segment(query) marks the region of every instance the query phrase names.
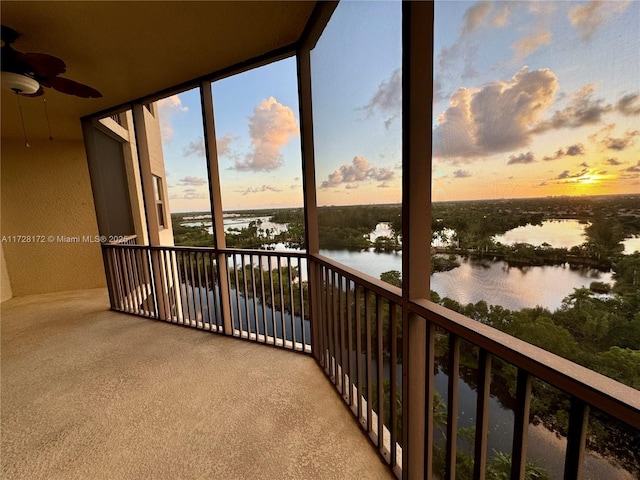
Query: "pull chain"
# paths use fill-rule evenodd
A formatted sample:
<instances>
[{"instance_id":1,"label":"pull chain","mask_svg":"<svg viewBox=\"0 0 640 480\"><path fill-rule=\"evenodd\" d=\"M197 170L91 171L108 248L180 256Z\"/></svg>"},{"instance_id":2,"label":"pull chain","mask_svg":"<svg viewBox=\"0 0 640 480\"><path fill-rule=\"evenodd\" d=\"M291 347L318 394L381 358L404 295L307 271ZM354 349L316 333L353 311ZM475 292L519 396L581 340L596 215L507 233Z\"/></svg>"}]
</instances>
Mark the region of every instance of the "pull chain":
<instances>
[{"instance_id":1,"label":"pull chain","mask_svg":"<svg viewBox=\"0 0 640 480\"><path fill-rule=\"evenodd\" d=\"M47 123L49 134L49 140L51 141L53 140L48 112L47 103L46 98L43 98L44 107L46 116Z\"/></svg>"},{"instance_id":2,"label":"pull chain","mask_svg":"<svg viewBox=\"0 0 640 480\"><path fill-rule=\"evenodd\" d=\"M22 126L24 142L25 142L25 147L29 149L30 145L28 142L24 120L23 112L20 100L20 96L18 92L16 90L16 96L19 108L20 113L20 117Z\"/></svg>"}]
</instances>

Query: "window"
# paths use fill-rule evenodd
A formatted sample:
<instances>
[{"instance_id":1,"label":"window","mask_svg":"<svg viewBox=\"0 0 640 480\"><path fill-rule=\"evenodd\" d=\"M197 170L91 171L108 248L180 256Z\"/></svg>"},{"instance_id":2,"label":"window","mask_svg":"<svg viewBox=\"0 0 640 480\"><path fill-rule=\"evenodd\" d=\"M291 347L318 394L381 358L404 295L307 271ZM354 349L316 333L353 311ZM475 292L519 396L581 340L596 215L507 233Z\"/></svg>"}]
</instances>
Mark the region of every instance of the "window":
<instances>
[{"instance_id":1,"label":"window","mask_svg":"<svg viewBox=\"0 0 640 480\"><path fill-rule=\"evenodd\" d=\"M162 179L154 174L153 179L154 195L156 204L156 208L158 217L158 223L160 228L164 229L166 225L165 220L163 198L163 190Z\"/></svg>"}]
</instances>

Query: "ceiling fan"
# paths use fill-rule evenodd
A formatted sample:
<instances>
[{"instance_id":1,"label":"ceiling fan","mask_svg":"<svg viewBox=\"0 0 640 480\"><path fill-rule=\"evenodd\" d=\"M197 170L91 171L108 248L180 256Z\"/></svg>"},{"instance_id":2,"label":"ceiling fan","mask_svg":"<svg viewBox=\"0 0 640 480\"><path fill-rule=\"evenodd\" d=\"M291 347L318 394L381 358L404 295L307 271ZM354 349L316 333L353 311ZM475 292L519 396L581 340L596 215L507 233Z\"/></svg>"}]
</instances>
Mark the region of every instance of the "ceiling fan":
<instances>
[{"instance_id":1,"label":"ceiling fan","mask_svg":"<svg viewBox=\"0 0 640 480\"><path fill-rule=\"evenodd\" d=\"M1 64L2 86L10 89L20 95L32 97L41 96L44 92L43 87L52 88L62 93L85 98L99 98L103 95L97 90L87 85L58 76L66 72L66 65L63 60L48 54L40 53L22 53L15 50L12 46L19 36L18 32L8 26L2 25L1 30L2 45L1 50Z\"/></svg>"}]
</instances>

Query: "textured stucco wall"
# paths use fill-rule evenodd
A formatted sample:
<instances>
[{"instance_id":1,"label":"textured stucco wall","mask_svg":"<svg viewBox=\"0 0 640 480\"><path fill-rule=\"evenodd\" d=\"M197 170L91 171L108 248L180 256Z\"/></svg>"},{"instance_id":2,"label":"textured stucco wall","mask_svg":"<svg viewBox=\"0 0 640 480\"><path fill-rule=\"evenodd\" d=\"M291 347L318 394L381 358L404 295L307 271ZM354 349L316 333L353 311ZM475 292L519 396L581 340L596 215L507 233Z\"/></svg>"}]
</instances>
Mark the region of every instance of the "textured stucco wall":
<instances>
[{"instance_id":1,"label":"textured stucco wall","mask_svg":"<svg viewBox=\"0 0 640 480\"><path fill-rule=\"evenodd\" d=\"M0 245L0 302L2 302L11 298L12 298L12 290L9 276L6 267L6 263L4 253L4 249L1 243Z\"/></svg>"},{"instance_id":2,"label":"textured stucco wall","mask_svg":"<svg viewBox=\"0 0 640 480\"><path fill-rule=\"evenodd\" d=\"M24 235L37 242L4 242L3 248L14 297L49 292L101 287L105 285L104 272L99 243L82 242L82 236L97 236L98 232L84 145L81 141L35 141L28 150L22 142L2 139L1 210L1 232L3 237ZM80 237L79 243L70 243L57 240L62 237Z\"/></svg>"}]
</instances>

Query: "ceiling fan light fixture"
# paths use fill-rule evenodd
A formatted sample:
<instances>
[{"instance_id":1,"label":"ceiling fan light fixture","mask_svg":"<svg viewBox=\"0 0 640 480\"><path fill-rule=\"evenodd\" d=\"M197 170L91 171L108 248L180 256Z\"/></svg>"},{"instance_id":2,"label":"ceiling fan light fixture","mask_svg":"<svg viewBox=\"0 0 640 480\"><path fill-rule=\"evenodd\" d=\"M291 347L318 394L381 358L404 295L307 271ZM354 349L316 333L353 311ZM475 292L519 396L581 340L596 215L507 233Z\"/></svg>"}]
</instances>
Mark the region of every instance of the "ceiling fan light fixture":
<instances>
[{"instance_id":1,"label":"ceiling fan light fixture","mask_svg":"<svg viewBox=\"0 0 640 480\"><path fill-rule=\"evenodd\" d=\"M40 87L39 83L35 80L27 76L11 72L3 72L1 74L1 84L3 88L7 88L19 94L27 94L27 95L36 93Z\"/></svg>"}]
</instances>

